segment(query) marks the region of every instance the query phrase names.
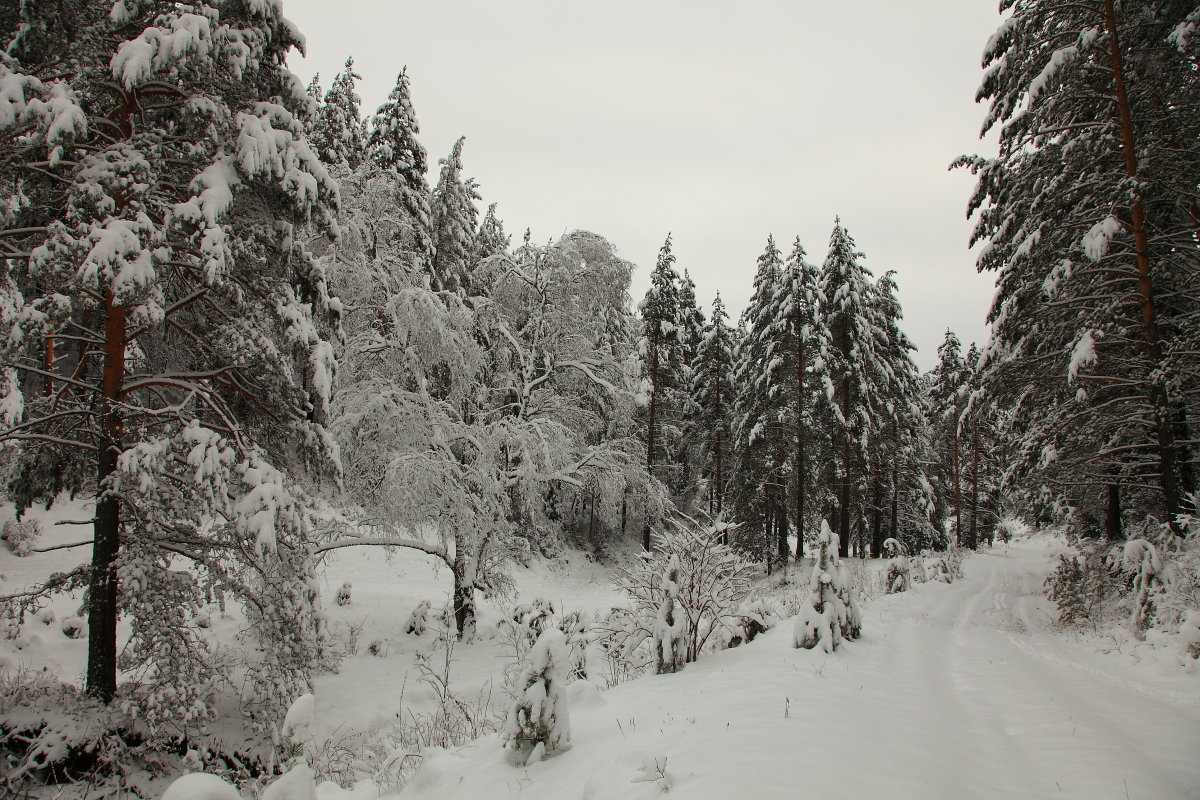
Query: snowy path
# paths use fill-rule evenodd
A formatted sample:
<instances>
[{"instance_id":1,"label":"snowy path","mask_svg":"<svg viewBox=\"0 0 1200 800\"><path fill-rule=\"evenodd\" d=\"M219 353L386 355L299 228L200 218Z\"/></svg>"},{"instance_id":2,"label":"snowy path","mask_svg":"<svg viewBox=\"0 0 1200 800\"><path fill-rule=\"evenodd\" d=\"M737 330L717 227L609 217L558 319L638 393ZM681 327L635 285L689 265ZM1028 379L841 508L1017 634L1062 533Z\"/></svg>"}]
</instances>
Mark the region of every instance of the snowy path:
<instances>
[{"instance_id":1,"label":"snowy path","mask_svg":"<svg viewBox=\"0 0 1200 800\"><path fill-rule=\"evenodd\" d=\"M1048 632L1049 606L1040 593L1047 566L1047 550L1035 542L968 559L965 579L953 585L926 585L904 595L882 598L867 609L863 639L832 655L791 649L789 630L776 629L750 646L709 656L678 675L640 679L573 706L574 748L556 758L518 770L504 764L494 736L458 754L437 754L403 796L449 798L651 798L661 790L657 782L641 781L643 764L665 760L673 782L671 797L700 799L813 797L857 799L1068 798L1140 800L1200 798L1200 682L1195 674L1165 672L1160 665L1136 665L1124 657L1098 655L1079 641Z\"/></svg>"}]
</instances>

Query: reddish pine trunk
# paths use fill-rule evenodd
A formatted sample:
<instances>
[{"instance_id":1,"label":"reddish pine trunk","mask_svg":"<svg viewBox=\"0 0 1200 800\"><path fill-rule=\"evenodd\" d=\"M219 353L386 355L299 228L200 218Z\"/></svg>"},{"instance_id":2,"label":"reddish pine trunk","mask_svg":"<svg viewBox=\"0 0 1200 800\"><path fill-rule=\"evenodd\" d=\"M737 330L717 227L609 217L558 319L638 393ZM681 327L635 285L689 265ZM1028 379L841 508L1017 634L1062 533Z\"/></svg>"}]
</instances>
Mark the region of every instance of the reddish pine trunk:
<instances>
[{"instance_id":1,"label":"reddish pine trunk","mask_svg":"<svg viewBox=\"0 0 1200 800\"><path fill-rule=\"evenodd\" d=\"M968 545L971 549L976 549L978 545L978 500L979 478L979 439L977 422L973 422L972 433L973 446L972 455L972 484L971 507L971 524Z\"/></svg>"},{"instance_id":2,"label":"reddish pine trunk","mask_svg":"<svg viewBox=\"0 0 1200 800\"><path fill-rule=\"evenodd\" d=\"M1182 510L1182 495L1179 483L1176 446L1167 393L1161 378L1151 376L1149 395L1160 470L1160 483L1163 496L1164 512L1177 534L1183 533L1174 518ZM1138 299L1144 348L1151 372L1157 370L1162 362L1162 353L1157 324L1157 313L1149 256L1149 247L1145 208L1135 187L1130 211L1138 277ZM1114 0L1104 0L1104 17L1110 40L1110 57L1114 78L1123 156L1127 175L1137 183L1140 179L1131 105L1126 86L1114 4Z\"/></svg>"},{"instance_id":3,"label":"reddish pine trunk","mask_svg":"<svg viewBox=\"0 0 1200 800\"><path fill-rule=\"evenodd\" d=\"M94 522L94 539L88 593L88 640L87 693L104 703L112 701L117 687L117 631L119 590L115 564L120 550L120 499L110 491L110 481L117 469L117 459L123 447L123 422L119 407L125 374L126 328L126 307L116 304L110 291L105 297L105 335L101 411L102 415L102 438L97 459L98 498Z\"/></svg>"}]
</instances>

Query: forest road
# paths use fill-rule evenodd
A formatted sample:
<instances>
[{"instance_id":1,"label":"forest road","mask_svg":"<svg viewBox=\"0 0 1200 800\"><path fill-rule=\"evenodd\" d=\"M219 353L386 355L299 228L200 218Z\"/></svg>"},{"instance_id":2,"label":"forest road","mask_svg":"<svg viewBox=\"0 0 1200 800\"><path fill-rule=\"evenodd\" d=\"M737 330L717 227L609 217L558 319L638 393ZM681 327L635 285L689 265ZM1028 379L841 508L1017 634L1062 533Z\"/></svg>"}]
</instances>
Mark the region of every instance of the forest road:
<instances>
[{"instance_id":1,"label":"forest road","mask_svg":"<svg viewBox=\"0 0 1200 800\"><path fill-rule=\"evenodd\" d=\"M928 586L911 593L884 598L869 607L864 631L884 631L885 646L871 649L867 668L895 687L894 695L876 699L920 730L945 767L927 778L928 797L1016 798L1067 797L1124 800L1183 800L1200 797L1200 692L1192 692L1172 674L1163 675L1161 664L1139 665L1130 659L1096 653L1096 642L1053 630L1054 605L1045 599L1042 586L1049 564L1044 542L1034 540L980 552L964 561L965 579L947 586Z\"/></svg>"}]
</instances>

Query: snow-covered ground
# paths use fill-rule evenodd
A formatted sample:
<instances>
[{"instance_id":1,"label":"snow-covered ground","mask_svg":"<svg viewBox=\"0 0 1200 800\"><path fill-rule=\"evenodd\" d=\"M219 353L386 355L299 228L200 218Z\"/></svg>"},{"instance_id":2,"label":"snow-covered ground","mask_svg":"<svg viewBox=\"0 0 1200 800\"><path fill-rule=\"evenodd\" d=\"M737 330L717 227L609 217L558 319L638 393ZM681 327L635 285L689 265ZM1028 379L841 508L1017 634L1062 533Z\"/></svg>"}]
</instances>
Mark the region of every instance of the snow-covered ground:
<instances>
[{"instance_id":1,"label":"snow-covered ground","mask_svg":"<svg viewBox=\"0 0 1200 800\"><path fill-rule=\"evenodd\" d=\"M505 763L495 734L457 749L430 751L401 798L544 798L556 800L654 797L668 784L679 798L951 798L1111 798L1115 800L1200 799L1200 665L1181 666L1163 653L1098 653L1103 641L1051 630L1053 610L1040 587L1058 544L1042 535L966 559L964 579L952 584L924 584L905 594L882 597L864 607L864 636L831 654L793 649L787 622L746 646L705 656L676 675L644 677L602 692L596 683L578 682L569 687L573 747L552 759L517 769ZM316 679L315 747L330 751L330 741L358 751L404 714L433 708L433 690L419 681L414 662L419 651L441 658L436 633L408 636L403 629L410 611L422 599L444 605L450 582L443 566L412 550L387 559L378 549L342 550L322 566L323 600L336 641L357 646L337 673ZM515 658L495 624L512 603L545 597L560 611L605 609L623 600L606 578L609 570L574 552L565 560L515 568L519 599L482 605L479 641L454 647L452 678L455 694L470 700L490 691L493 713L504 711L503 674ZM56 622L27 621L21 642L0 638L0 665L47 668L67 681L80 679L87 641L66 638L60 630L61 618L78 612L79 595L55 600ZM0 545L0 570L5 591L22 588L85 557L86 547L17 557ZM320 800L368 800L379 790L367 782L350 792L328 782L319 788ZM49 525L41 546L88 539L84 526ZM46 521L87 519L89 510L80 503L63 503L48 513ZM214 615L212 635L233 640L240 621ZM345 580L352 584L350 605L336 605L336 592Z\"/></svg>"},{"instance_id":2,"label":"snow-covered ground","mask_svg":"<svg viewBox=\"0 0 1200 800\"><path fill-rule=\"evenodd\" d=\"M457 750L434 753L400 797L445 800L507 797L552 800L655 797L669 782L672 797L701 799L764 798L1070 798L1137 800L1200 798L1200 677L1196 670L1095 652L1095 645L1050 631L1051 608L1040 592L1051 547L1036 538L967 559L965 579L951 585L925 584L908 593L878 599L865 610L864 636L832 654L792 649L787 627L775 629L748 646L707 656L677 675L647 677L601 693L577 684L572 712L573 748L557 757L519 769L507 765L494 735ZM327 784L320 793L324 800L345 796Z\"/></svg>"}]
</instances>

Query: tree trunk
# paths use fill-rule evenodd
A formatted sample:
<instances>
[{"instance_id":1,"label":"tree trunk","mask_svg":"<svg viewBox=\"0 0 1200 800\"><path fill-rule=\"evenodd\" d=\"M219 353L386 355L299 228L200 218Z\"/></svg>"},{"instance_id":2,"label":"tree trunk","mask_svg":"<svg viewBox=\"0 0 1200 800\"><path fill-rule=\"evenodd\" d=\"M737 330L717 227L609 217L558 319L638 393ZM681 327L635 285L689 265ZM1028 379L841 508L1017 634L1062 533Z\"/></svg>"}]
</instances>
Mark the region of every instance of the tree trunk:
<instances>
[{"instance_id":1,"label":"tree trunk","mask_svg":"<svg viewBox=\"0 0 1200 800\"><path fill-rule=\"evenodd\" d=\"M881 475L882 465L877 465L875 471L873 489L871 556L879 559L882 555L882 506L883 502L882 493L882 480Z\"/></svg>"},{"instance_id":2,"label":"tree trunk","mask_svg":"<svg viewBox=\"0 0 1200 800\"><path fill-rule=\"evenodd\" d=\"M781 569L787 565L790 552L787 540L789 531L786 497L786 483L780 478L777 491L776 529L776 538L778 546L778 554Z\"/></svg>"},{"instance_id":3,"label":"tree trunk","mask_svg":"<svg viewBox=\"0 0 1200 800\"><path fill-rule=\"evenodd\" d=\"M651 392L648 413L647 446L647 468L648 478L652 479L654 475L655 443L656 420L658 396L658 334L656 330L651 341ZM651 529L647 502L643 528L643 549L648 552L651 548Z\"/></svg>"},{"instance_id":4,"label":"tree trunk","mask_svg":"<svg viewBox=\"0 0 1200 800\"><path fill-rule=\"evenodd\" d=\"M850 396L850 382L849 377L844 377L842 391L843 419L845 426L843 433L843 447L842 460L843 472L840 490L839 508L839 556L848 558L850 550L850 524L851 518L850 509L851 463Z\"/></svg>"},{"instance_id":5,"label":"tree trunk","mask_svg":"<svg viewBox=\"0 0 1200 800\"><path fill-rule=\"evenodd\" d=\"M805 462L804 393L805 355L805 344L801 331L801 327L798 320L795 325L797 346L796 359L796 421L795 466L796 484L794 492L796 541L795 557L798 562L804 555L805 496L807 480L807 466Z\"/></svg>"},{"instance_id":6,"label":"tree trunk","mask_svg":"<svg viewBox=\"0 0 1200 800\"><path fill-rule=\"evenodd\" d=\"M115 695L117 686L117 632L119 591L116 562L120 549L120 499L109 486L117 468L117 460L123 448L123 420L119 406L125 374L125 353L127 344L126 307L116 303L110 291L103 298L106 318L101 408L103 437L97 457L97 484L99 494L95 512L93 549L88 591L88 636L87 693L104 703L110 702Z\"/></svg>"},{"instance_id":7,"label":"tree trunk","mask_svg":"<svg viewBox=\"0 0 1200 800\"><path fill-rule=\"evenodd\" d=\"M1105 512L1105 531L1106 539L1110 542L1116 542L1124 539L1122 524L1119 484L1115 481L1107 485L1106 490L1107 499Z\"/></svg>"},{"instance_id":8,"label":"tree trunk","mask_svg":"<svg viewBox=\"0 0 1200 800\"><path fill-rule=\"evenodd\" d=\"M1147 376L1150 382L1149 401L1152 413L1165 515L1175 533L1182 536L1182 530L1175 519L1182 507L1182 492L1179 482L1176 446L1167 393L1162 377L1157 375L1163 359L1157 323L1157 311L1149 257L1149 247L1145 209L1137 188L1140 178L1131 103L1126 88L1114 0L1104 0L1104 18L1110 42L1110 55L1119 119L1121 143L1127 176L1134 181L1133 198L1130 208L1138 278L1138 302L1144 347L1148 361Z\"/></svg>"},{"instance_id":9,"label":"tree trunk","mask_svg":"<svg viewBox=\"0 0 1200 800\"><path fill-rule=\"evenodd\" d=\"M953 469L955 508L955 541L960 548L963 544L963 536L961 520L961 486L960 463L959 414L958 408L956 403L954 412L953 429Z\"/></svg>"},{"instance_id":10,"label":"tree trunk","mask_svg":"<svg viewBox=\"0 0 1200 800\"><path fill-rule=\"evenodd\" d=\"M968 546L972 549L978 549L978 500L979 478L979 438L977 421L972 421L972 430L973 447L972 454L972 484L971 507L971 523Z\"/></svg>"},{"instance_id":11,"label":"tree trunk","mask_svg":"<svg viewBox=\"0 0 1200 800\"><path fill-rule=\"evenodd\" d=\"M476 610L474 590L476 571L467 552L466 541L461 537L456 537L456 551L452 570L454 579L453 596L453 610L458 640L470 641L474 638L476 626Z\"/></svg>"}]
</instances>

